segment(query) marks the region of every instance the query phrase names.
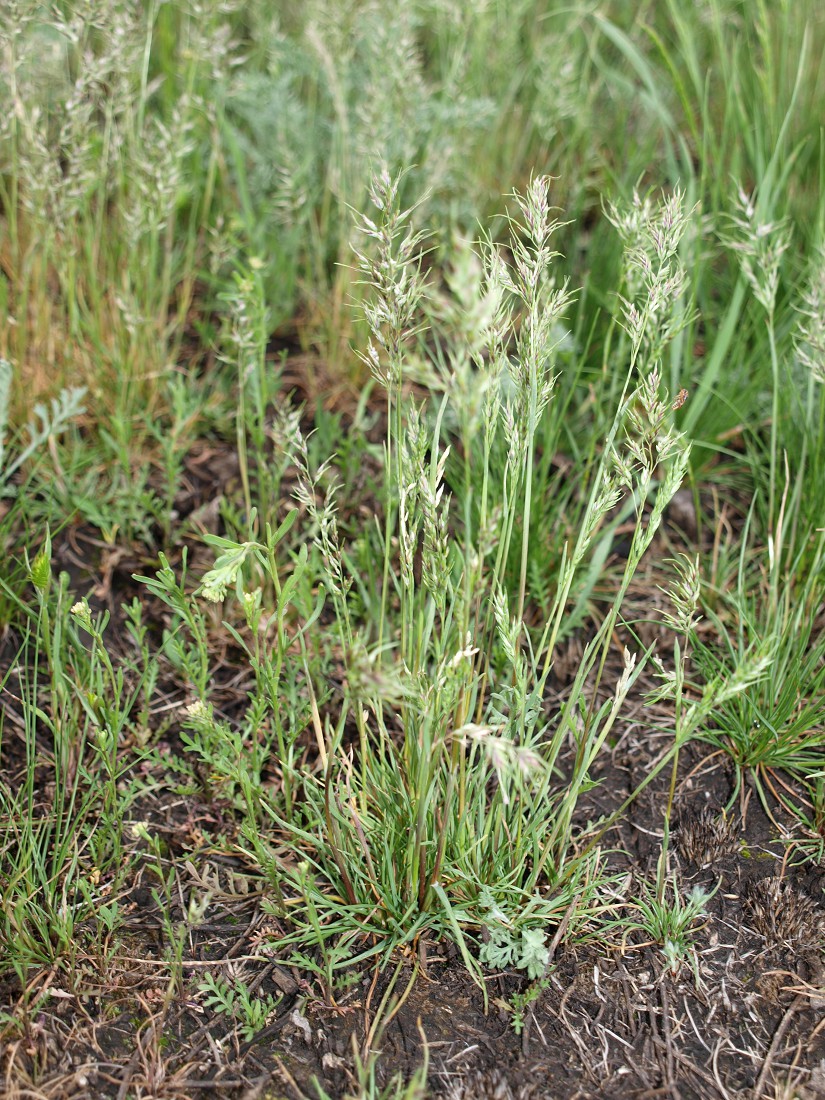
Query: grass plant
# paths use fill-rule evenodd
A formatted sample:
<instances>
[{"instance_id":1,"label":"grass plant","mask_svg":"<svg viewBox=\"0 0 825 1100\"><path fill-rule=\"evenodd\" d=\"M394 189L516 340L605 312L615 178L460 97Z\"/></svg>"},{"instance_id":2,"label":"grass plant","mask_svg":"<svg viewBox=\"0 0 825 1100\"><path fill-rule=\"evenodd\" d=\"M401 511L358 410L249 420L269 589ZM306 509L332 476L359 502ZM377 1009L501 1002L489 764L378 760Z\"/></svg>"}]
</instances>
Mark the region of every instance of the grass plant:
<instances>
[{"instance_id":1,"label":"grass plant","mask_svg":"<svg viewBox=\"0 0 825 1100\"><path fill-rule=\"evenodd\" d=\"M129 868L124 852L125 816L136 789L125 778L127 766L118 748L131 726L133 711L155 663L152 657L141 671L125 663L114 668L104 641L105 620L95 620L85 600L72 605L66 573L55 582L51 574L49 536L29 567L29 579L35 595L32 607L9 592L25 616L25 632L18 658L15 687L9 687L13 669L5 677L4 689L17 704L3 730L6 745L10 735L22 738L26 753L15 778L0 787L4 825L1 869L3 933L8 950L4 961L26 988L29 968L73 958L84 935L115 933L118 914L117 893ZM51 804L44 807L41 789L51 790ZM127 683L127 671L136 675Z\"/></svg>"},{"instance_id":2,"label":"grass plant","mask_svg":"<svg viewBox=\"0 0 825 1100\"><path fill-rule=\"evenodd\" d=\"M159 3L136 9L118 3L95 9L56 8L47 18L36 3L16 3L3 8L3 86L14 109L3 114L0 197L3 207L5 354L13 358L26 379L28 394L46 392L63 378L85 381L96 401L122 411L154 396L155 380L180 347L204 242L201 227L209 221L217 168L217 149L210 139L207 73L219 70L225 58L216 28L217 6L204 5L197 13L179 13L180 25L174 29ZM177 46L166 58L164 95L159 94L152 62L169 47L177 30ZM194 153L207 147L206 171L195 171Z\"/></svg>"},{"instance_id":3,"label":"grass plant","mask_svg":"<svg viewBox=\"0 0 825 1100\"><path fill-rule=\"evenodd\" d=\"M535 179L526 194L514 196L521 220L512 225L513 270L491 246L485 254L477 301L484 303L483 328L446 353L448 365L477 372L481 398L454 412L464 429L466 494L473 495L468 459L474 436L484 439L479 529L488 527L490 456L500 434L510 448L497 539L474 534L472 499L454 516L443 483L447 454L439 441L448 401L470 396L453 377L432 414L402 396L408 348L421 337L421 307L426 291L420 264L422 240L410 223L415 211L400 208L400 181L385 173L372 183L376 220L364 217L362 229L371 247L358 253L359 266L375 297L366 307L371 339L364 356L387 395L386 497L380 618L372 627L358 622L349 595L358 588L338 533L333 489L320 506L316 498L327 468L311 473L301 437L293 438L300 505L316 527L323 582L334 612L347 686L339 715L313 718L318 751L316 768L292 774L282 745L285 802L261 792L262 815L293 842L303 861L294 872L273 856L256 812L244 827L248 853L261 861L280 896L274 910L294 927L283 942L319 948L329 994L336 970L432 936L454 938L468 966L479 975L472 939L487 929L481 960L514 963L535 978L543 969L545 930L562 921L579 928L599 909L599 849L579 858L573 818L592 767L647 659L626 652L614 693L598 703L587 678L601 682L624 594L687 467L687 450L668 422L673 413L660 398L656 356L674 329L680 283L673 259L684 224L677 196L660 214L647 206L642 236L659 263L625 308L629 331L626 391L589 490L590 503L575 545L565 550L562 577L544 628L531 633L524 621L529 553L532 472L537 421L555 393L555 347L570 293L550 272L556 221L548 204L549 180ZM548 714L541 702L574 575L587 557L588 543L626 493L636 515L631 550L616 594L585 653L568 697L557 714ZM216 540L223 552L204 581L203 595L220 600L235 583L252 629L260 622L260 595L242 586L244 562L255 555L273 591L282 588L274 538L265 557L253 544ZM234 739L228 730L219 731L205 708L202 719L216 737L196 746L214 769ZM502 583L510 542L520 562L512 611ZM242 755L231 773L241 788L261 771ZM305 549L295 559L282 591L294 589L307 562ZM563 789L556 780L568 744L574 755ZM345 747L351 728L358 748L357 759ZM516 332L513 358L505 351L509 331ZM654 320L652 302L664 307L664 321ZM658 241L649 226L668 228Z\"/></svg>"},{"instance_id":4,"label":"grass plant","mask_svg":"<svg viewBox=\"0 0 825 1100\"><path fill-rule=\"evenodd\" d=\"M638 927L660 946L672 975L678 974L684 962L690 960L698 982L698 966L692 939L696 929L696 921L706 914L706 906L715 891L708 892L697 886L684 896L680 895L677 882L664 880L664 884L658 882L655 890L645 887L636 903L638 910Z\"/></svg>"},{"instance_id":5,"label":"grass plant","mask_svg":"<svg viewBox=\"0 0 825 1100\"><path fill-rule=\"evenodd\" d=\"M819 554L814 558L813 567L799 586L786 579L780 600L774 601L768 564L750 584L744 553L739 570L740 585L723 617L719 610L713 613L716 640L711 644L698 642L694 651L695 668L705 680L727 678L732 667L759 651L765 655L765 673L745 690L718 706L713 723L699 735L728 754L736 766L736 778L731 805L751 782L767 810L769 793L783 799L789 780L808 785L822 771L823 725L822 687L825 676L825 654L822 637L813 633L815 609L821 601L822 568Z\"/></svg>"}]
</instances>

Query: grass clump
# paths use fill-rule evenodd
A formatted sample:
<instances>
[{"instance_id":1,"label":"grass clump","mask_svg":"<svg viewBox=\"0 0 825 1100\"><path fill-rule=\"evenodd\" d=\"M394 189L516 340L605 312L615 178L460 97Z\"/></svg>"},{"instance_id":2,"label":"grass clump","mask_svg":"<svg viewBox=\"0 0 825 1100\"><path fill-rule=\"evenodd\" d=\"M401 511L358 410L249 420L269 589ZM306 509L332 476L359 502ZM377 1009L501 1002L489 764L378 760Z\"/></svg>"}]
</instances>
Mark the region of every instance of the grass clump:
<instances>
[{"instance_id":1,"label":"grass clump","mask_svg":"<svg viewBox=\"0 0 825 1100\"><path fill-rule=\"evenodd\" d=\"M29 567L29 581L35 592L34 608L26 605L6 590L26 616L22 643L14 666L4 675L4 690L21 705L12 728L4 722L4 740L21 734L27 751L15 781L0 784L3 825L1 869L3 937L8 949L4 960L26 990L29 969L38 966L71 963L89 937L103 940L119 926L118 891L130 869L125 852L126 817L137 790L128 773L134 759L124 760L119 748L128 737L140 744L146 729L138 725L155 682L156 663L144 649L135 661L112 664L104 637L107 620L94 618L85 599L73 604L65 572L55 582L51 572L49 536ZM139 641L141 628L138 610L131 625ZM37 744L48 737L49 751L36 752ZM44 808L41 791L50 791L49 803Z\"/></svg>"},{"instance_id":2,"label":"grass clump","mask_svg":"<svg viewBox=\"0 0 825 1100\"><path fill-rule=\"evenodd\" d=\"M175 28L160 4L136 7L124 3L53 10L47 17L39 3L7 4L0 23L3 62L0 80L13 109L4 113L0 134L0 201L3 207L3 350L25 373L30 394L47 391L56 376L82 380L102 406L122 410L157 395L156 377L180 348L204 245L201 227L209 222L218 157L214 144L201 171L193 154L209 144L211 107L205 95L204 73L226 61L215 23L217 11L178 12L180 25ZM153 57L170 47L177 60L168 64L164 92L160 94L152 68Z\"/></svg>"},{"instance_id":3,"label":"grass clump","mask_svg":"<svg viewBox=\"0 0 825 1100\"><path fill-rule=\"evenodd\" d=\"M384 525L374 532L384 563L370 578L359 576L338 531L333 489L317 501L328 467L311 472L303 439L292 436L298 502L312 525L346 682L339 712L312 710L318 761L298 772L281 743L283 799L261 788L238 737L219 731L205 708L198 751L222 769L237 750L235 785L256 789L243 830L247 853L261 862L279 897L272 911L283 919L297 960L322 973L331 992L337 972L375 954L387 961L395 949L445 937L455 941L467 965L481 977L474 944L485 929L482 961L514 964L536 978L548 961L547 932L565 920L571 934L583 929L602 907L599 847L583 844L577 806L603 747L649 654L625 652L612 691L598 698L623 597L687 468L688 448L672 425L672 410L660 396L657 357L674 332L681 284L674 256L685 224L678 195L658 214L648 210L641 237L660 262L653 270L639 250L628 254L648 275L624 309L628 334L625 390L586 492L589 503L574 545L565 547L559 583L544 625L530 628L525 620L535 439L541 415L552 415L557 345L571 293L553 274L555 219L549 205L549 180L538 178L515 201L519 217L512 222L512 268L492 245L485 248L475 291L480 328L444 352L445 395L432 411L405 397L407 361L413 347L424 348L426 287L421 266L422 239L411 225L414 210L400 208L400 181L385 174L375 178L371 194L378 216L361 221L369 247L358 253L358 265L373 293L366 309L371 338L364 356L387 398L386 491ZM572 585L597 532L625 500L634 518L631 548L615 594L587 646L569 693L557 711L548 711L543 698ZM307 559L305 546L286 568L273 554L277 537L264 547L221 540L222 555L204 581L203 596L220 600L235 584L251 631L261 628L261 589L246 587L245 561L253 553L265 592L283 593L277 605L300 586ZM464 396L468 404L453 409L465 476L463 508L456 512L443 484L449 449L440 442L447 409ZM491 454L504 443L508 457L497 516L490 515ZM262 824L287 838L301 861L297 866L277 856ZM502 585L511 545L520 564L513 601ZM375 617L364 622L359 593L378 583L379 600L366 595ZM480 399L460 386L458 371L473 371ZM311 637L301 625L291 639L305 654ZM251 708L276 714L275 691ZM276 654L290 641L284 632L269 635ZM313 669L306 664L307 690L314 698ZM665 224L670 235L659 239L651 227ZM480 455L481 476L470 473Z\"/></svg>"},{"instance_id":4,"label":"grass clump","mask_svg":"<svg viewBox=\"0 0 825 1100\"><path fill-rule=\"evenodd\" d=\"M764 666L763 674L745 690L720 704L712 723L700 736L726 753L735 764L736 778L730 805L741 795L744 800L751 783L769 814L767 794L781 801L789 796L788 781L808 787L821 771L823 759L823 684L825 680L825 653L822 636L815 632L815 600L822 567L819 555L815 556L813 569L800 586L786 580L777 602L765 584L765 571L748 586L749 570L742 563L739 586L729 608L718 609L713 615L716 638L713 643L697 642L694 652L696 672L706 680L729 678L733 668L760 652Z\"/></svg>"}]
</instances>

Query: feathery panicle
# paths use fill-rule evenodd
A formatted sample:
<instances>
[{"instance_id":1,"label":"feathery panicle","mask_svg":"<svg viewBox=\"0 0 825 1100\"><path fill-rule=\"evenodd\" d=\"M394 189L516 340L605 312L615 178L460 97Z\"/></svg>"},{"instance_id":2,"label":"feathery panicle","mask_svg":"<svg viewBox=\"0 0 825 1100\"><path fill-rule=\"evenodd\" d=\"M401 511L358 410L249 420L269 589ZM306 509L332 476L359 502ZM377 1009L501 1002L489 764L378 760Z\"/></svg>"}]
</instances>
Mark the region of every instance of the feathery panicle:
<instances>
[{"instance_id":1,"label":"feathery panicle","mask_svg":"<svg viewBox=\"0 0 825 1100\"><path fill-rule=\"evenodd\" d=\"M783 256L791 245L790 227L784 219L773 222L760 220L754 198L740 186L738 190L738 202L734 213L731 217L731 232L725 237L726 244L738 255L741 269L752 289L755 298L770 317L774 313Z\"/></svg>"},{"instance_id":2,"label":"feathery panicle","mask_svg":"<svg viewBox=\"0 0 825 1100\"><path fill-rule=\"evenodd\" d=\"M800 361L810 372L813 379L820 384L825 384L825 246L820 246L815 256L807 286L802 295L802 305L799 311L800 316L795 337L796 350Z\"/></svg>"},{"instance_id":3,"label":"feathery panicle","mask_svg":"<svg viewBox=\"0 0 825 1100\"><path fill-rule=\"evenodd\" d=\"M604 212L618 232L624 248L624 279L626 297L621 297L625 328L631 340L634 358L642 354L649 363L660 358L665 347L690 321L682 303L687 283L685 270L678 257L681 244L689 230L697 207L686 211L683 192L678 187L658 204L649 195L642 199L635 190L630 208L608 203Z\"/></svg>"},{"instance_id":4,"label":"feathery panicle","mask_svg":"<svg viewBox=\"0 0 825 1100\"><path fill-rule=\"evenodd\" d=\"M401 175L392 178L385 169L373 178L370 188L370 198L379 215L376 221L362 214L358 220L359 231L373 244L370 249L355 250L356 263L365 284L372 288L373 294L363 307L371 336L367 351L360 355L375 378L387 389L394 390L400 387L404 344L414 335L419 323L418 312L426 287L421 270L421 250L425 237L408 226L415 207L401 210L400 199Z\"/></svg>"},{"instance_id":5,"label":"feathery panicle","mask_svg":"<svg viewBox=\"0 0 825 1100\"><path fill-rule=\"evenodd\" d=\"M682 555L674 561L676 576L670 588L665 590L672 606L672 610L663 611L662 620L671 630L687 639L692 631L701 619L698 610L701 588L698 556L692 559L686 555Z\"/></svg>"}]
</instances>

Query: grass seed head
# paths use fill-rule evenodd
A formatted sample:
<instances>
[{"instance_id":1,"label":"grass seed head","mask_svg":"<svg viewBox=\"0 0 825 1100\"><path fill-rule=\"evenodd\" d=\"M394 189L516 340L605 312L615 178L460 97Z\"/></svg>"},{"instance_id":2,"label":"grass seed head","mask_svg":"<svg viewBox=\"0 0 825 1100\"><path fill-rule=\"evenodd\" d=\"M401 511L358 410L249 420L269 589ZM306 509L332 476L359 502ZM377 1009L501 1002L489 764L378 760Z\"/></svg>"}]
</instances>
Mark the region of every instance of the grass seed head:
<instances>
[{"instance_id":1,"label":"grass seed head","mask_svg":"<svg viewBox=\"0 0 825 1100\"><path fill-rule=\"evenodd\" d=\"M736 210L731 217L731 231L725 239L725 244L738 255L741 269L751 287L755 298L767 313L772 316L775 308L782 260L791 243L790 230L784 218L774 222L760 220L754 197L739 186Z\"/></svg>"},{"instance_id":2,"label":"grass seed head","mask_svg":"<svg viewBox=\"0 0 825 1100\"><path fill-rule=\"evenodd\" d=\"M814 380L821 384L825 384L825 246L821 246L815 256L808 284L802 296L802 303L795 339L797 354L801 363L808 368Z\"/></svg>"}]
</instances>

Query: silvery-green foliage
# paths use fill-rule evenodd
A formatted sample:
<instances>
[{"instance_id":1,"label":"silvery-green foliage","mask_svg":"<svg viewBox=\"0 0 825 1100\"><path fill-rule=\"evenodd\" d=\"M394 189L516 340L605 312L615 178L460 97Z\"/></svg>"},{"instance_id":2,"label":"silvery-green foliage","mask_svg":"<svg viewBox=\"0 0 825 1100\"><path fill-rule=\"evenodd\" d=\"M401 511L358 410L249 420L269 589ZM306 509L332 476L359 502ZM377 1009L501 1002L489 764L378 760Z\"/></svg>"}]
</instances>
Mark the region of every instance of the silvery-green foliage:
<instances>
[{"instance_id":1,"label":"silvery-green foliage","mask_svg":"<svg viewBox=\"0 0 825 1100\"><path fill-rule=\"evenodd\" d=\"M417 0L370 0L366 3L314 0L293 13L289 35L271 14L254 22L257 48L267 56L265 73L239 69L233 79L227 106L235 135L249 163L248 184L257 219L281 230L266 233L276 249L291 251L295 261L321 278L333 276L328 264L344 257L352 234L350 209L363 205L365 182L376 164L386 164L392 174L412 163L415 190L429 193L428 203L448 209L448 202L472 209L466 181L474 166L467 150L481 142L495 106L487 97L468 92L460 55L453 55L446 71L430 72L421 54L422 19L432 25L438 17ZM319 257L299 256L297 226L312 230L319 212L323 222Z\"/></svg>"},{"instance_id":2,"label":"silvery-green foliage","mask_svg":"<svg viewBox=\"0 0 825 1100\"><path fill-rule=\"evenodd\" d=\"M82 387L64 390L47 404L35 403L33 410L33 415L27 424L28 440L21 448L18 454L6 464L4 460L13 370L8 360L0 359L0 495L9 491L9 482L16 471L51 437L65 431L69 424L86 411L82 401L86 391Z\"/></svg>"},{"instance_id":3,"label":"silvery-green foliage","mask_svg":"<svg viewBox=\"0 0 825 1100\"><path fill-rule=\"evenodd\" d=\"M483 886L480 892L479 903L486 912L484 920L487 937L480 950L480 960L492 969L503 970L514 966L527 972L527 976L532 980L541 976L546 969L549 959L549 951L546 945L546 937L540 928L521 927L517 929L513 920L497 903L490 888Z\"/></svg>"}]
</instances>

